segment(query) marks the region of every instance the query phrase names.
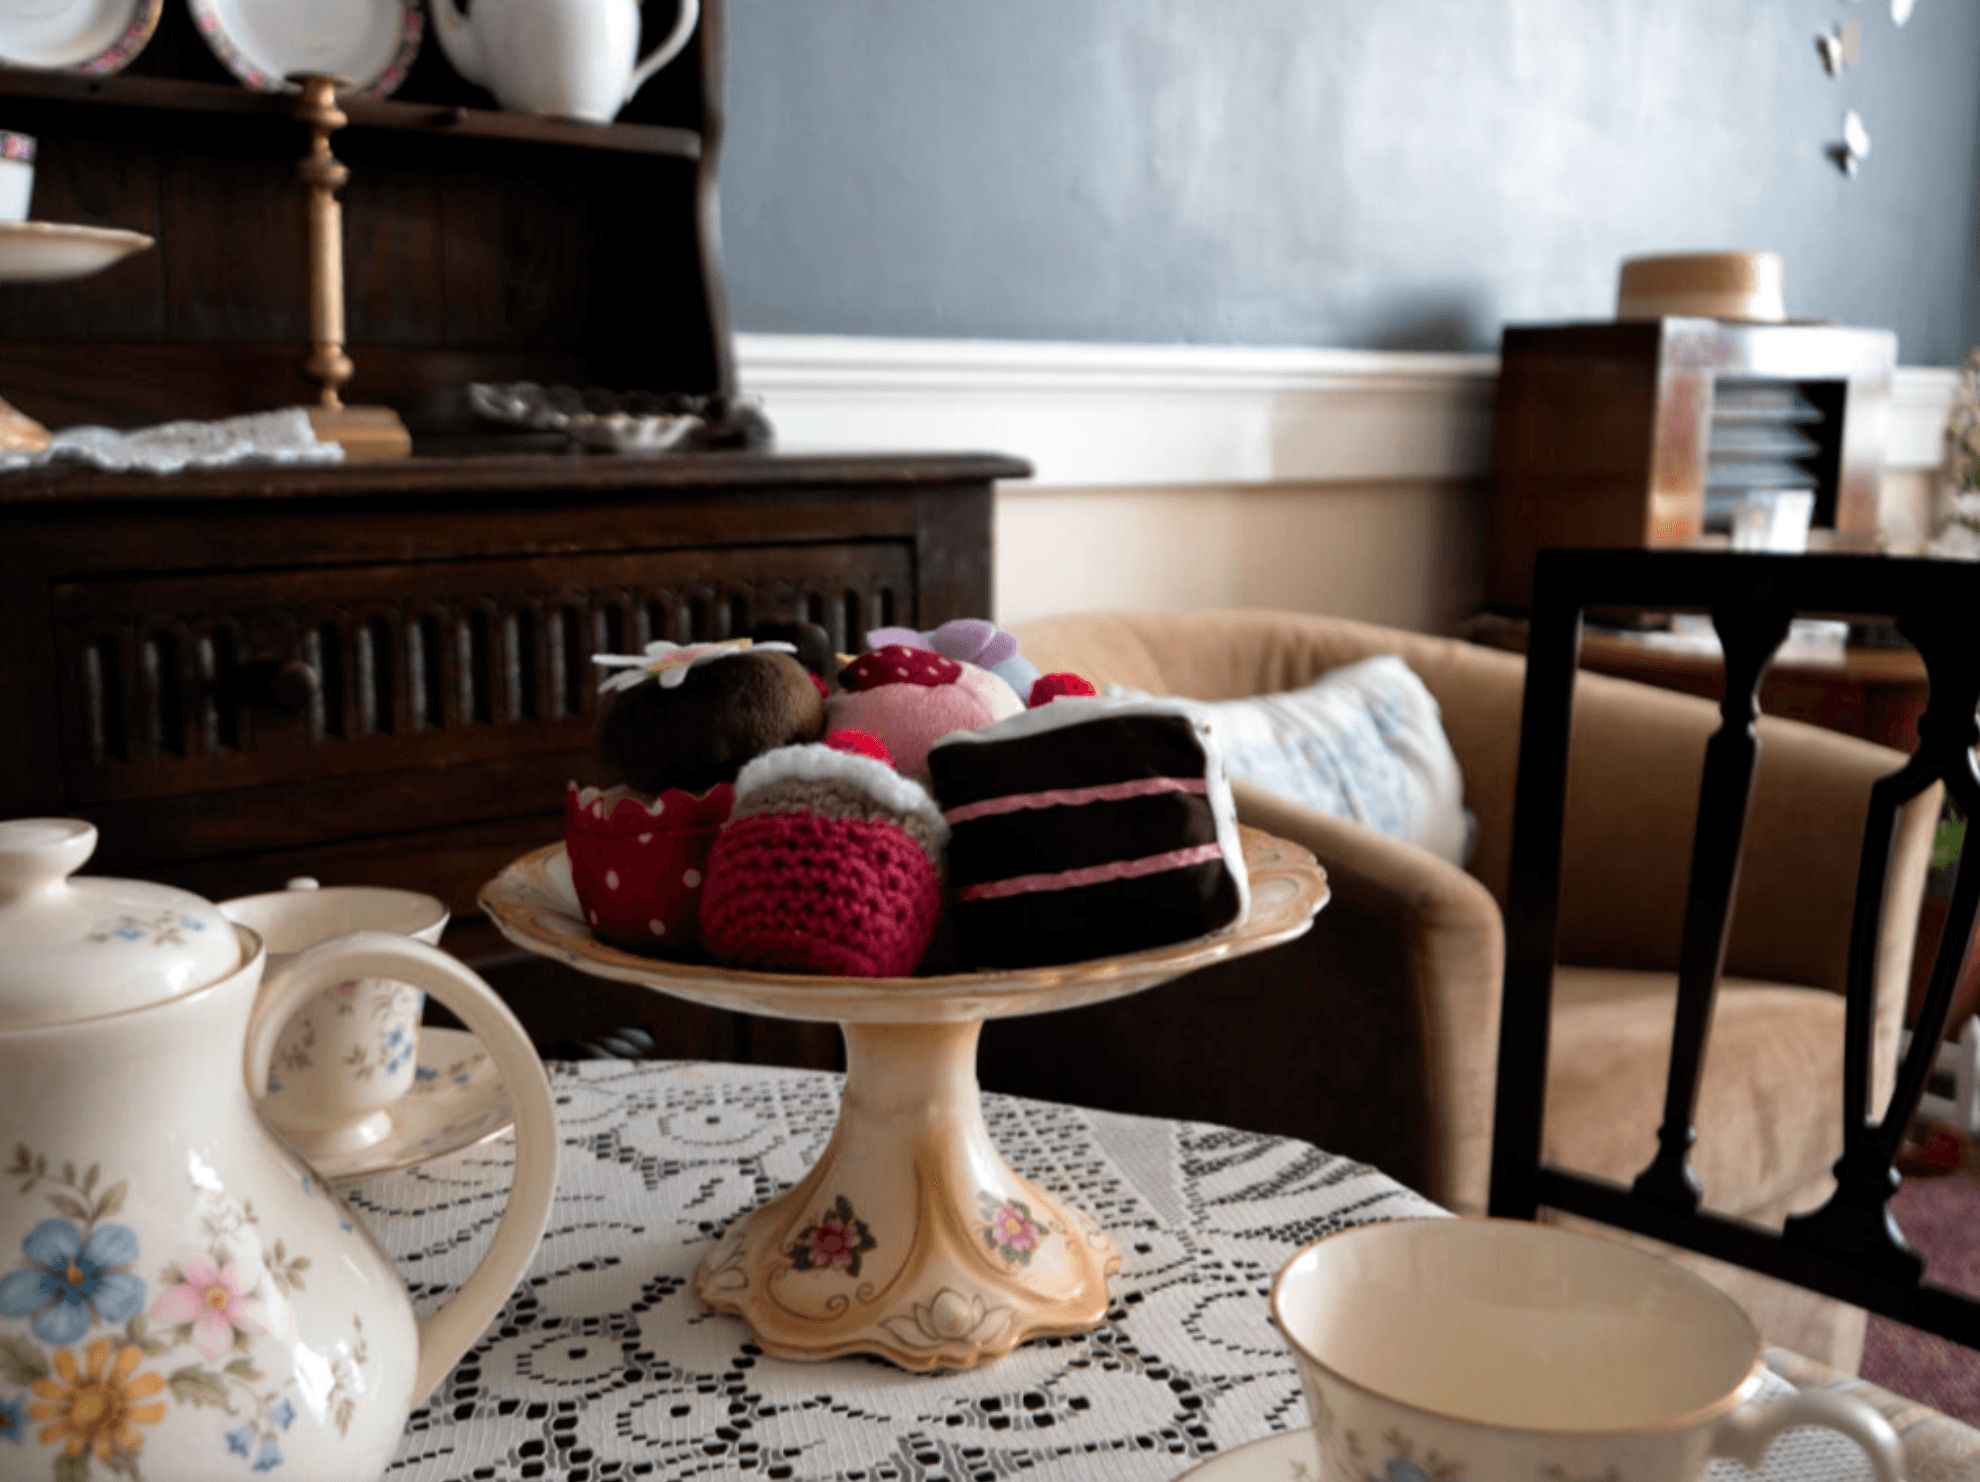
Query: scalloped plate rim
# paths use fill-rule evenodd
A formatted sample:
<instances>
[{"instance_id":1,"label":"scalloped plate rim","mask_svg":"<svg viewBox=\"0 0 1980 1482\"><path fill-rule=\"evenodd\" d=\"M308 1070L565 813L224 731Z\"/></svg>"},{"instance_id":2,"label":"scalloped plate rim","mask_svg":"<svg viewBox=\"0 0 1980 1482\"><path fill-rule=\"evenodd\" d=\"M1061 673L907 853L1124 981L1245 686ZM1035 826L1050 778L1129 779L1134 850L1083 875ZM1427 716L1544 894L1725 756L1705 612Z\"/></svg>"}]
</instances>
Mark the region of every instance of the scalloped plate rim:
<instances>
[{"instance_id":1,"label":"scalloped plate rim","mask_svg":"<svg viewBox=\"0 0 1980 1482\"><path fill-rule=\"evenodd\" d=\"M478 905L510 942L600 976L731 1008L747 999L748 1011L824 1023L852 1018L881 1022L904 1010L909 1021L953 1017L995 1017L1040 1011L1039 998L1056 992L1066 1007L1132 992L1239 954L1263 949L1302 936L1331 896L1323 870L1303 847L1256 829L1240 826L1254 893L1251 915L1215 933L1119 956L1035 967L891 979L769 973L641 956L602 944L553 892L546 874L563 854L563 843L548 844L515 859L479 891ZM1257 908L1260 882L1290 881L1288 908L1262 919ZM815 1001L831 997L837 1006ZM1309 898L1311 909L1296 909Z\"/></svg>"},{"instance_id":2,"label":"scalloped plate rim","mask_svg":"<svg viewBox=\"0 0 1980 1482\"><path fill-rule=\"evenodd\" d=\"M149 43L163 13L164 0L128 0L128 15L117 28L115 40L99 51L63 60L31 60L11 50L7 38L7 20L0 16L0 64L44 71L78 72L90 75L107 75L122 71Z\"/></svg>"},{"instance_id":3,"label":"scalloped plate rim","mask_svg":"<svg viewBox=\"0 0 1980 1482\"><path fill-rule=\"evenodd\" d=\"M265 92L295 91L294 86L284 80L290 72L304 69L250 56L229 26L223 11L236 9L252 0L187 0L187 8L204 43L239 82L252 89ZM344 73L350 76L350 87L338 90L342 97L387 98L403 83L424 44L426 17L419 0L369 0L377 8L389 8L395 15L393 30L397 38L389 58L368 75L359 77L333 63L307 69ZM276 0L276 8L300 10L298 3L285 6Z\"/></svg>"}]
</instances>

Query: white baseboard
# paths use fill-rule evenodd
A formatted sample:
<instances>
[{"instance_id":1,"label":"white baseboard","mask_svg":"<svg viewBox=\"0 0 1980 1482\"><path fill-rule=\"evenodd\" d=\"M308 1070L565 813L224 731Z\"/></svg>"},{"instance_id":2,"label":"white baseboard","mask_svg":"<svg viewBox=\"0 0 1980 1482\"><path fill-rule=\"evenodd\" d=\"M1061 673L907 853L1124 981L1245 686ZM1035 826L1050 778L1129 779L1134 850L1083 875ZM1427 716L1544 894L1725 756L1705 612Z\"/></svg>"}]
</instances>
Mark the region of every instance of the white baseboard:
<instances>
[{"instance_id":1,"label":"white baseboard","mask_svg":"<svg viewBox=\"0 0 1980 1482\"><path fill-rule=\"evenodd\" d=\"M762 399L783 447L793 450L981 450L1013 454L1034 464L1033 487L1140 487L1440 480L1483 476L1488 469L1496 355L1254 347L1126 345L740 334L736 337L741 388ZM1895 376L1886 468L1915 471L1936 467L1958 374L1950 369L1905 367Z\"/></svg>"}]
</instances>

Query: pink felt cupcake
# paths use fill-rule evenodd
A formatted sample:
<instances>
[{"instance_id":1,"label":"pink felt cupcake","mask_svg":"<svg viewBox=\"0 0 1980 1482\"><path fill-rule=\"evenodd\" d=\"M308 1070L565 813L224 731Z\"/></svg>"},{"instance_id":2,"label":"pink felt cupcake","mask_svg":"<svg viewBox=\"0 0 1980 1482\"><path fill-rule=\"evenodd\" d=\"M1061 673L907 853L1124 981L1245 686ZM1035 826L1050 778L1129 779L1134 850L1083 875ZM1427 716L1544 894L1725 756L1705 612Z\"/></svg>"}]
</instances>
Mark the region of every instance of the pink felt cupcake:
<instances>
[{"instance_id":1,"label":"pink felt cupcake","mask_svg":"<svg viewBox=\"0 0 1980 1482\"><path fill-rule=\"evenodd\" d=\"M830 744L786 747L753 760L737 778L735 810L712 854L701 918L707 946L718 962L752 969L859 977L897 977L910 975L930 945L941 912L943 853L949 829L926 790L900 775L878 756Z\"/></svg>"},{"instance_id":2,"label":"pink felt cupcake","mask_svg":"<svg viewBox=\"0 0 1980 1482\"><path fill-rule=\"evenodd\" d=\"M711 851L734 803L735 786L724 782L699 795L672 788L649 800L622 787L605 791L571 784L567 790L565 841L575 890L595 935L607 944L648 955L683 958L700 955L700 907Z\"/></svg>"},{"instance_id":3,"label":"pink felt cupcake","mask_svg":"<svg viewBox=\"0 0 1980 1482\"><path fill-rule=\"evenodd\" d=\"M1024 703L1007 682L986 670L929 650L902 645L890 645L861 654L840 671L841 692L831 696L826 705L827 730L855 729L876 736L886 745L900 774L924 785L928 782L927 753L936 740L955 731L973 730L1023 711Z\"/></svg>"}]
</instances>

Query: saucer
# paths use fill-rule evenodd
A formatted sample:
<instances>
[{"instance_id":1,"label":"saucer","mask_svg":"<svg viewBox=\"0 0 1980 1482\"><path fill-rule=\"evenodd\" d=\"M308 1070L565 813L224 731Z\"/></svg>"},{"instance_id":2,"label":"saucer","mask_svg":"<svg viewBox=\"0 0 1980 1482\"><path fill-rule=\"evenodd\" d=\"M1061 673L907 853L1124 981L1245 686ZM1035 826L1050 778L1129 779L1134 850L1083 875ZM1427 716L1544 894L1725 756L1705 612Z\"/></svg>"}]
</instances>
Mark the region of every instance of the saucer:
<instances>
[{"instance_id":1,"label":"saucer","mask_svg":"<svg viewBox=\"0 0 1980 1482\"><path fill-rule=\"evenodd\" d=\"M153 237L129 230L33 220L0 223L0 282L32 282L59 281L86 276L106 268L130 254L154 245Z\"/></svg>"},{"instance_id":2,"label":"saucer","mask_svg":"<svg viewBox=\"0 0 1980 1482\"><path fill-rule=\"evenodd\" d=\"M509 1128L514 1120L510 1100L491 1060L472 1033L427 1026L421 1030L415 1081L406 1095L389 1109L392 1128L381 1140L363 1148L319 1156L309 1161L326 1180L340 1181L406 1168L468 1148Z\"/></svg>"},{"instance_id":3,"label":"saucer","mask_svg":"<svg viewBox=\"0 0 1980 1482\"><path fill-rule=\"evenodd\" d=\"M0 19L0 63L20 67L77 71L93 75L115 73L128 64L149 41L162 13L164 0L35 0L27 5L11 5Z\"/></svg>"},{"instance_id":4,"label":"saucer","mask_svg":"<svg viewBox=\"0 0 1980 1482\"><path fill-rule=\"evenodd\" d=\"M1271 1435L1206 1460L1179 1477L1176 1482L1315 1482L1318 1476L1317 1448L1311 1428Z\"/></svg>"}]
</instances>

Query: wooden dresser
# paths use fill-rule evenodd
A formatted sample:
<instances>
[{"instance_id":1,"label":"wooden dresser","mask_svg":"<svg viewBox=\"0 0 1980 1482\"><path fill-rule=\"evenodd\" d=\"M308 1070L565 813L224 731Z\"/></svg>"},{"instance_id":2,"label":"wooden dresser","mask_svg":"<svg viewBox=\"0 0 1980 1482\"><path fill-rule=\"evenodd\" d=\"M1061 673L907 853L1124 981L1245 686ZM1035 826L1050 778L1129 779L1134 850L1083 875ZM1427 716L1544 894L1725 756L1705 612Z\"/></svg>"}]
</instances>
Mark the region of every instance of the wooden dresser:
<instances>
[{"instance_id":1,"label":"wooden dresser","mask_svg":"<svg viewBox=\"0 0 1980 1482\"><path fill-rule=\"evenodd\" d=\"M509 993L543 1043L635 1022L662 1026L664 1046L684 1054L753 1054L744 1024L526 962L473 920L477 888L515 854L559 838L565 782L596 779L590 745L597 698L591 653L739 634L768 621L817 621L844 650L875 624L930 624L989 611L992 480L1024 475L1025 464L994 456L815 458L713 453L642 461L580 456L441 458L304 470L257 469L174 476L25 474L0 481L0 817L63 814L96 821L104 839L92 870L170 880L213 898L277 887L292 876L417 888L442 896L461 919L446 943Z\"/></svg>"},{"instance_id":2,"label":"wooden dresser","mask_svg":"<svg viewBox=\"0 0 1980 1482\"><path fill-rule=\"evenodd\" d=\"M836 1033L747 1022L589 979L511 951L473 916L477 888L514 855L559 837L565 781L588 778L596 694L592 653L739 634L767 621L816 621L848 649L872 626L990 615L992 482L1029 471L997 455L814 457L713 450L635 459L567 452L561 436L506 431L474 416L468 385L519 380L692 398L746 445L719 252L715 183L722 136L723 3L702 0L695 38L608 127L505 112L452 71L432 37L394 98L348 100L331 147L351 171L342 195L351 402L388 405L413 433L412 459L327 468L268 467L158 476L39 471L0 479L0 816L78 814L103 830L94 870L171 880L213 898L277 887L294 875L431 890L461 917L444 943L491 977L545 1046L644 1023L667 1053L830 1062ZM110 77L0 69L0 125L39 137L34 217L149 232L157 247L78 282L0 286L0 395L51 427L222 417L311 401L305 191L297 167L310 142L291 97L242 88L175 4L128 72ZM674 11L648 5L649 42Z\"/></svg>"}]
</instances>

